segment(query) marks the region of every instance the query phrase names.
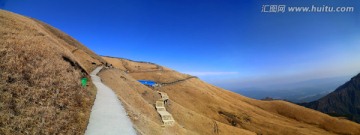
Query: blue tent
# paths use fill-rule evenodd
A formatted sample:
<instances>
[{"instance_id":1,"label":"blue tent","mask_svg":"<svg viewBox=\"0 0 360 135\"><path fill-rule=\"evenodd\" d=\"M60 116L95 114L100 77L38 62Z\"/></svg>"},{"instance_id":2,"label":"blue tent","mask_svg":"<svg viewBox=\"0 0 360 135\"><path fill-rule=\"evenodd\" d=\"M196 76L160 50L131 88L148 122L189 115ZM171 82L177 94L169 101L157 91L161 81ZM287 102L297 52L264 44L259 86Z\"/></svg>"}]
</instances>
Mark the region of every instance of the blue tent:
<instances>
[{"instance_id":1,"label":"blue tent","mask_svg":"<svg viewBox=\"0 0 360 135\"><path fill-rule=\"evenodd\" d=\"M156 83L155 81L149 80L137 80L144 85L150 86L154 87Z\"/></svg>"}]
</instances>

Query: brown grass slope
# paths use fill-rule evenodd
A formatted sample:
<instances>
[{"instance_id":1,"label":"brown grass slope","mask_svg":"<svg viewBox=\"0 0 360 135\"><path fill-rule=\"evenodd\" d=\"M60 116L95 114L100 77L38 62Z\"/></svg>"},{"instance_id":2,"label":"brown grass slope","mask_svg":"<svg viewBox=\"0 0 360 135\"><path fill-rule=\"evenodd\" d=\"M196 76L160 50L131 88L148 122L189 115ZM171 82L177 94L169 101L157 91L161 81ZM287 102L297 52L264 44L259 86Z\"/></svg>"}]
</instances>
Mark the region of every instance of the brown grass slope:
<instances>
[{"instance_id":1,"label":"brown grass slope","mask_svg":"<svg viewBox=\"0 0 360 135\"><path fill-rule=\"evenodd\" d=\"M100 72L100 76L105 84L113 89L118 96L118 97L122 102L134 125L139 134L150 135L158 135L181 134L191 135L194 134L211 134L214 124L215 124L213 120L206 117L198 114L188 109L183 107L175 102L170 102L171 111L173 114L177 112L177 116L184 117L182 118L188 117L197 118L195 119L185 119L188 121L184 123L178 123L176 122L174 126L164 128L161 119L159 115L156 111L154 105L156 100L160 99L160 95L154 90L141 84L136 80L128 74L121 70L117 69L105 69ZM216 123L217 126L224 129L223 133L228 134L242 134L240 135L255 134L251 132L241 129L234 129L229 125L221 123ZM206 124L200 126L196 119L200 120L203 122L210 123L210 126ZM211 130L205 130L201 131L202 129L206 129L211 127ZM200 128L201 133L195 128Z\"/></svg>"},{"instance_id":2,"label":"brown grass slope","mask_svg":"<svg viewBox=\"0 0 360 135\"><path fill-rule=\"evenodd\" d=\"M90 63L95 62L99 65L103 60L67 35L58 30L38 21L0 9L0 134L83 134L87 125L92 104L94 100L96 91L91 83L88 88L82 88L80 84L80 78L87 75L87 73L97 66ZM76 53L72 52L75 48L84 53Z\"/></svg>"},{"instance_id":3,"label":"brown grass slope","mask_svg":"<svg viewBox=\"0 0 360 135\"><path fill-rule=\"evenodd\" d=\"M87 71L85 72L89 73L94 70L97 66L101 64L105 64L105 60L104 60L99 56L93 52L76 40L68 35L53 27L49 25L35 19L31 19L38 23L38 26L42 28L51 38L56 39L61 39L57 41L73 53L76 57L76 58L82 66Z\"/></svg>"},{"instance_id":4,"label":"brown grass slope","mask_svg":"<svg viewBox=\"0 0 360 135\"><path fill-rule=\"evenodd\" d=\"M160 67L156 68L156 65L149 63L142 63L122 59L110 58L103 58L107 61L122 70L126 69L129 73L122 72L115 69L102 71L101 76L110 87L117 89L117 93L121 100L126 103L131 107L135 107L135 109L127 109L130 113L132 117L137 117L132 119L138 130L145 134L160 133L165 133L159 131L168 130L180 131L178 134L189 134L188 132L196 134L250 134L254 133L259 134L281 134L285 135L292 134L314 135L329 134L360 134L360 125L350 121L332 117L325 114L290 103L282 101L261 101L245 97L240 95L208 84L196 78L192 78L176 83L160 87L154 89L165 92L170 96L170 104L167 106L168 110L173 116L176 121L176 125L172 127L161 128L159 125L161 117L157 116L153 105L155 97L150 100L145 96L155 96L153 90L138 83L133 79L145 79L154 80L160 83L167 83L178 80L186 79L190 75L181 74L175 71L165 68L159 71ZM123 77L128 79L133 77L131 85L135 85L139 87L123 88L123 85L115 85ZM140 103L146 105L146 107L137 107L139 102L131 101L134 99L145 100ZM158 132L150 132L149 129L153 130ZM142 112L136 109L144 109Z\"/></svg>"}]
</instances>

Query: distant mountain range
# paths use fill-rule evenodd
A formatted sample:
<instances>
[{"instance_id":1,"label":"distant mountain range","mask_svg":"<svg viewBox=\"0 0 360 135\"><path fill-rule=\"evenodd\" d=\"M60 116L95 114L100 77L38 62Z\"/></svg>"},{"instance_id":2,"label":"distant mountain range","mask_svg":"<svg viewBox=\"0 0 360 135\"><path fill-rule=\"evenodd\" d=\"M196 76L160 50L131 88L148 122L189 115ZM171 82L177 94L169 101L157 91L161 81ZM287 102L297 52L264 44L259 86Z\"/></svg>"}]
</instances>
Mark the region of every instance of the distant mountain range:
<instances>
[{"instance_id":1,"label":"distant mountain range","mask_svg":"<svg viewBox=\"0 0 360 135\"><path fill-rule=\"evenodd\" d=\"M338 77L333 77L329 78L315 79L303 81L291 83L272 85L265 87L260 87L244 88L237 90L233 90L233 91L246 96L257 99L262 99L266 97L269 97L275 99L281 99L297 103L309 102L317 100L333 91L335 89L342 84L347 81L350 76L342 76Z\"/></svg>"},{"instance_id":2,"label":"distant mountain range","mask_svg":"<svg viewBox=\"0 0 360 135\"><path fill-rule=\"evenodd\" d=\"M339 87L334 91L324 97L323 97L318 100L308 103L302 103L303 106L310 108L329 114L333 116L340 116L345 117L356 122L360 123L360 74L358 74L349 81Z\"/></svg>"}]
</instances>

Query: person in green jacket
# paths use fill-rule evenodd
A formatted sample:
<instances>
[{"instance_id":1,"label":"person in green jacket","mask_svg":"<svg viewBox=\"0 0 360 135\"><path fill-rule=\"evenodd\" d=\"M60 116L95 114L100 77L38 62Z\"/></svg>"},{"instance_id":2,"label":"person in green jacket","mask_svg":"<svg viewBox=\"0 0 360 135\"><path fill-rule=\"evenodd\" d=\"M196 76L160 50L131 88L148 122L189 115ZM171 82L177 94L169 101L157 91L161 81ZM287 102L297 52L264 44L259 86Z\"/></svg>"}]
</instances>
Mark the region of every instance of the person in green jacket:
<instances>
[{"instance_id":1,"label":"person in green jacket","mask_svg":"<svg viewBox=\"0 0 360 135\"><path fill-rule=\"evenodd\" d=\"M89 80L85 77L84 76L81 80L82 87L86 87L87 83L87 80Z\"/></svg>"}]
</instances>

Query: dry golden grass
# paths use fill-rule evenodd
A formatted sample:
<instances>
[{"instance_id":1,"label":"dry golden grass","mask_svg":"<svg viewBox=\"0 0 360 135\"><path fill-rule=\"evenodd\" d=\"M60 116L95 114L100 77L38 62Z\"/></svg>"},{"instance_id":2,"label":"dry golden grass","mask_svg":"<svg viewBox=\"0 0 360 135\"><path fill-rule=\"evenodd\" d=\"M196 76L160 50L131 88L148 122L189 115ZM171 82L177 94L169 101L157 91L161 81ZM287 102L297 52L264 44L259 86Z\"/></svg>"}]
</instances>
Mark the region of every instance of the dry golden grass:
<instances>
[{"instance_id":1,"label":"dry golden grass","mask_svg":"<svg viewBox=\"0 0 360 135\"><path fill-rule=\"evenodd\" d=\"M168 71L172 71L171 69L157 65L157 64L146 62L139 62L133 61L126 59L110 57L103 56L105 57L101 57L105 60L109 63L110 63L115 67L121 70L131 72L156 72L161 71L165 72Z\"/></svg>"},{"instance_id":2,"label":"dry golden grass","mask_svg":"<svg viewBox=\"0 0 360 135\"><path fill-rule=\"evenodd\" d=\"M148 79L163 83L173 82L192 77L152 63L137 62L124 59L104 58L119 69L108 69L100 71L100 76L106 85L112 88L124 105L139 134L245 134L273 134L287 135L291 134L310 135L335 134L360 134L360 125L347 120L331 117L325 114L283 101L260 101L245 97L237 94L208 84L196 78L190 79L158 88L152 89L137 82L138 79ZM88 122L91 107L93 103L96 91L92 83L85 89L80 86L80 78L90 72L98 65L106 63L103 59L67 35L41 22L5 11L0 10L0 122L0 134L83 134ZM155 90L166 92L171 97L166 107L176 121L175 125L171 127L161 127L162 123L160 117L155 110L154 103L160 97Z\"/></svg>"},{"instance_id":3,"label":"dry golden grass","mask_svg":"<svg viewBox=\"0 0 360 135\"><path fill-rule=\"evenodd\" d=\"M185 79L191 77L190 75L183 74L179 74L179 73L173 70L167 69L169 68L159 66L154 64L145 63L141 63L128 60L119 58L103 57L101 57L105 60L109 63L110 63L115 67L123 71L129 71L129 74L133 77L139 80L145 79L154 80L157 82L166 83L170 83L179 80Z\"/></svg>"},{"instance_id":4,"label":"dry golden grass","mask_svg":"<svg viewBox=\"0 0 360 135\"><path fill-rule=\"evenodd\" d=\"M173 116L178 126L184 128L186 132L181 132L178 134L188 134L187 132L198 134L250 134L289 135L289 134L304 135L345 134L360 134L360 125L356 123L346 120L332 117L325 114L283 101L262 101L249 98L240 95L208 84L196 78L192 78L178 83L161 87L156 89L167 93L170 98L170 105L167 106L168 110ZM129 75L135 79L145 79L154 80L158 82L166 82L183 79L189 76L170 70L163 72L159 71L149 72L140 72L147 69L139 69L133 68ZM122 66L121 64L133 65L131 67L136 67L141 64L141 67L147 67L140 63L118 59L119 63L117 65L113 64L116 67ZM146 130L150 126L141 122L135 122L135 125L141 130ZM108 78L116 73L110 73L110 71L105 71L101 78ZM130 102L133 98L119 98L124 102ZM147 112L151 112L155 114L155 108L148 108ZM109 60L105 58L109 63L113 63L117 61L116 59ZM132 113L145 114L141 112L132 109ZM157 127L157 129L162 130L162 128L155 124L150 127ZM121 86L111 85L108 86L115 88ZM118 96L126 96L119 92ZM139 102L134 102L131 106L135 105ZM150 91L147 87L141 88ZM170 129L173 127L167 127L165 129ZM119 80L114 80L113 83L117 82ZM133 93L134 95L138 94L141 95L140 93ZM135 84L139 85L137 82L132 82Z\"/></svg>"},{"instance_id":5,"label":"dry golden grass","mask_svg":"<svg viewBox=\"0 0 360 135\"><path fill-rule=\"evenodd\" d=\"M68 35L53 27L40 21L33 19L36 23L37 21L36 25L47 33L50 38L53 39L58 39L54 42L57 42L65 47L69 50L75 55L77 60L81 65L87 73L89 73L95 69L98 65L105 64L105 61L99 56L77 41Z\"/></svg>"},{"instance_id":6,"label":"dry golden grass","mask_svg":"<svg viewBox=\"0 0 360 135\"><path fill-rule=\"evenodd\" d=\"M127 70L123 64L123 60L120 60L116 58L106 57L102 57L103 59L110 63L115 67L123 71L127 71Z\"/></svg>"},{"instance_id":7,"label":"dry golden grass","mask_svg":"<svg viewBox=\"0 0 360 135\"><path fill-rule=\"evenodd\" d=\"M162 127L161 119L158 113L156 112L154 104L156 100L160 98L160 96L157 92L152 89L141 84L123 71L116 69L109 69L105 70L102 70L99 74L105 84L113 89L120 99L125 107L135 127L139 134L150 135L188 134L186 135L195 134L214 134L214 120L208 118L204 116L198 114L172 101L171 96L169 103L170 103L167 107L170 113L177 116L176 122L174 126L170 127ZM226 124L216 122L217 127L221 130L217 132L225 134L239 134L243 135L250 134L254 134L254 133L241 129L230 126Z\"/></svg>"},{"instance_id":8,"label":"dry golden grass","mask_svg":"<svg viewBox=\"0 0 360 135\"><path fill-rule=\"evenodd\" d=\"M91 67L79 61L77 56L72 53L68 46L74 42L65 45L64 41L72 38L51 27L45 28L43 24L33 20L4 10L0 10L0 134L10 135L15 134L83 134L87 125L91 108L94 100L96 91L95 87L91 83L86 89L81 87L80 78L87 75L84 71L90 71L95 65ZM53 29L51 32L47 29ZM97 60L101 61L101 57Z\"/></svg>"}]
</instances>

